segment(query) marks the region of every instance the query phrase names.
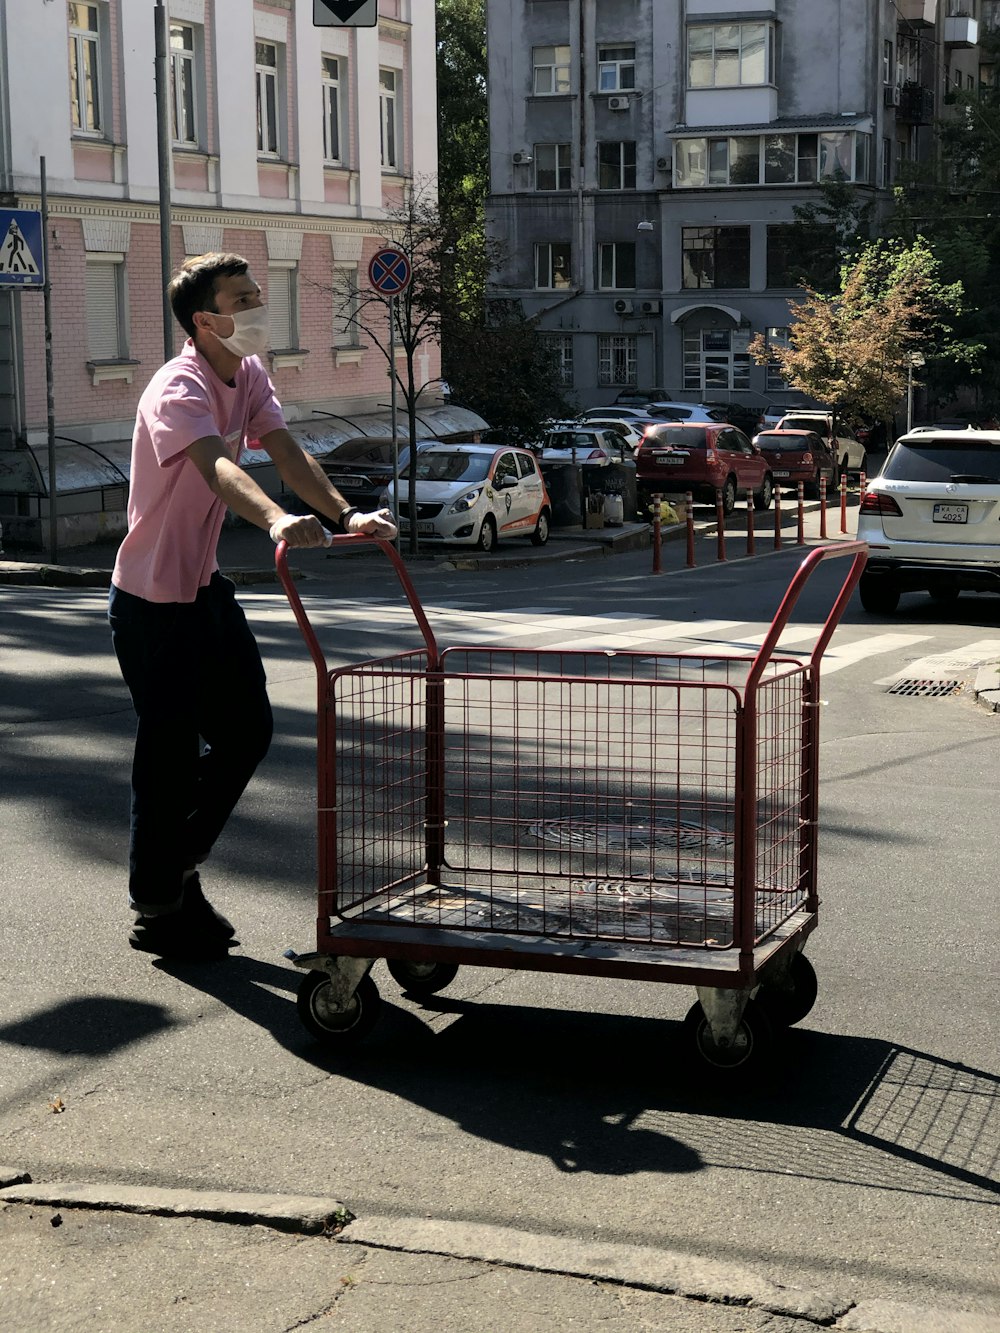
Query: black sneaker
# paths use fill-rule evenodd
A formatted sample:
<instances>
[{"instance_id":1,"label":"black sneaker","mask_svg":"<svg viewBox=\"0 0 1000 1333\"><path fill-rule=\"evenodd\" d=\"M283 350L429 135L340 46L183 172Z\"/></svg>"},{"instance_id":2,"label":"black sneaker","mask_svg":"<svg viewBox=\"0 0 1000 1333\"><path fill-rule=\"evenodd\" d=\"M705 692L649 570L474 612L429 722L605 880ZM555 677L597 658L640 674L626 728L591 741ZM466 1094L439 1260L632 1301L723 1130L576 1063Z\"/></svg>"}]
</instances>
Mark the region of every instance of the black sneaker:
<instances>
[{"instance_id":1,"label":"black sneaker","mask_svg":"<svg viewBox=\"0 0 1000 1333\"><path fill-rule=\"evenodd\" d=\"M204 894L199 875L195 873L184 884L181 912L209 934L220 933L230 940L234 940L236 930L230 921L209 903Z\"/></svg>"}]
</instances>

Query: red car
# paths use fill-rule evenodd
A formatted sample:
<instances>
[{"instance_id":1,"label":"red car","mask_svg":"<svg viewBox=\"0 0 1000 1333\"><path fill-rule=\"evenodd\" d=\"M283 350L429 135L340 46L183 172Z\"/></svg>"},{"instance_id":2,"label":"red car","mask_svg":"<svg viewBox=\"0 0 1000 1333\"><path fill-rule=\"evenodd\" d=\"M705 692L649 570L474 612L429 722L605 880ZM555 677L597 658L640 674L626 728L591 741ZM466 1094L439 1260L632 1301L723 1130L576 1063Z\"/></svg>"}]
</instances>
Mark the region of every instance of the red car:
<instances>
[{"instance_id":1,"label":"red car","mask_svg":"<svg viewBox=\"0 0 1000 1333\"><path fill-rule=\"evenodd\" d=\"M759 432L753 439L770 465L773 479L783 487L795 488L800 480L804 485L804 493L811 498L819 498L821 477L826 478L828 496L832 495L838 483L838 462L824 439L814 432L790 429L777 429Z\"/></svg>"},{"instance_id":2,"label":"red car","mask_svg":"<svg viewBox=\"0 0 1000 1333\"><path fill-rule=\"evenodd\" d=\"M773 483L769 462L744 433L727 423L671 423L648 428L636 454L637 484L643 510L653 493L675 494L691 491L695 499L715 504L717 491L722 491L723 513L728 516L733 510L738 496L751 490L755 509L764 510L771 506Z\"/></svg>"}]
</instances>

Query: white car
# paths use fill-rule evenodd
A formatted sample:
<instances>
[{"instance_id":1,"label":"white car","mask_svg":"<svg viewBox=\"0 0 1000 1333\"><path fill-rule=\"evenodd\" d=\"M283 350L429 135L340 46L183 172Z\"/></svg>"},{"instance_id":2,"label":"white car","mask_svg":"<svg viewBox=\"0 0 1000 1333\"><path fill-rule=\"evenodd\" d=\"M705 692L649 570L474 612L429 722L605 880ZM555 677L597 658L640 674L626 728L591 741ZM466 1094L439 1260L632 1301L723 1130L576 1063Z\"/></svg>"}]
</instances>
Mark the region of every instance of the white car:
<instances>
[{"instance_id":1,"label":"white car","mask_svg":"<svg viewBox=\"0 0 1000 1333\"><path fill-rule=\"evenodd\" d=\"M611 432L621 437L629 447L633 454L638 448L644 436L645 426L659 424L651 418L636 418L630 421L610 419L595 418L587 419L585 424L588 428Z\"/></svg>"},{"instance_id":2,"label":"white car","mask_svg":"<svg viewBox=\"0 0 1000 1333\"><path fill-rule=\"evenodd\" d=\"M534 455L526 449L485 445L440 445L421 450L415 462L414 495L416 503L416 523L419 540L475 546L484 553L493 550L499 537L526 536L537 546L548 542L551 518L551 503ZM409 533L409 490L413 468L409 467L400 479L399 514L401 535ZM383 496L386 507L393 508L394 489L391 483Z\"/></svg>"},{"instance_id":3,"label":"white car","mask_svg":"<svg viewBox=\"0 0 1000 1333\"><path fill-rule=\"evenodd\" d=\"M589 422L584 426L579 425L548 432L539 441L540 456L543 462L572 462L589 465L607 465L632 457L633 452L622 434L616 429L598 427Z\"/></svg>"},{"instance_id":4,"label":"white car","mask_svg":"<svg viewBox=\"0 0 1000 1333\"><path fill-rule=\"evenodd\" d=\"M869 559L858 588L863 608L870 613L887 615L895 611L903 591L926 591L939 602L950 603L964 590L1000 592L1000 431L917 431L896 440L879 475L869 482L861 499L857 536L869 544Z\"/></svg>"}]
</instances>

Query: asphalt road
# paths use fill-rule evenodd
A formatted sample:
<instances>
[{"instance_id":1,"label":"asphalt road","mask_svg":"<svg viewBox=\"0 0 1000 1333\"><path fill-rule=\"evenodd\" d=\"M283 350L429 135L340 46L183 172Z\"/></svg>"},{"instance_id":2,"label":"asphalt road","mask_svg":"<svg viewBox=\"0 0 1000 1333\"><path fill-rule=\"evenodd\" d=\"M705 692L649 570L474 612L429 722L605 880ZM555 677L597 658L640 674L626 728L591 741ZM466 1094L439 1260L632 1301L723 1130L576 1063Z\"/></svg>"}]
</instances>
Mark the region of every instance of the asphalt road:
<instances>
[{"instance_id":1,"label":"asphalt road","mask_svg":"<svg viewBox=\"0 0 1000 1333\"><path fill-rule=\"evenodd\" d=\"M101 591L3 587L0 779L4 812L0 994L0 1160L45 1179L335 1195L356 1214L499 1225L557 1239L633 1244L740 1264L777 1283L1000 1316L997 1276L1000 1130L997 1039L996 782L1000 720L960 692L948 698L905 698L885 692L893 675L933 673L920 659L1000 641L1000 600L967 596L947 611L915 596L890 620L872 620L853 602L835 639L822 689L820 881L823 919L808 949L821 980L818 1005L788 1038L772 1083L748 1093L701 1089L679 1025L694 996L678 987L464 968L450 990L423 1006L402 997L380 963L375 968L386 1008L365 1049L343 1066L310 1042L293 1008L298 976L281 951L312 948L315 912L314 675L282 594L265 584L242 594L265 653L277 723L275 743L208 868L207 890L238 926L243 948L225 965L179 968L128 950L123 874L132 714L108 644ZM763 634L801 553L794 549L718 566L702 546L699 569L652 576L649 553L494 571L415 570L416 583L442 640L477 636L538 647L667 630L663 645L713 642L740 652ZM301 586L334 663L398 650L417 641L385 569L374 561L319 562ZM818 624L832 595L837 561L802 596L796 622Z\"/></svg>"}]
</instances>

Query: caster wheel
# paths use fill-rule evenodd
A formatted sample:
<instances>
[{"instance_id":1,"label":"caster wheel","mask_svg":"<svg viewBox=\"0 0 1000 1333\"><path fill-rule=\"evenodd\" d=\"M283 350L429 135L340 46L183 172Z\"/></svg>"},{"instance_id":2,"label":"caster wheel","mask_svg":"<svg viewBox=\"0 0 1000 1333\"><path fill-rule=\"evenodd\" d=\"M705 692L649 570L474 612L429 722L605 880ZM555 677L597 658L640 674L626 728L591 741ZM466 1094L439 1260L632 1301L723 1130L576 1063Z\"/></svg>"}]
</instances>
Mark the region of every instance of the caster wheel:
<instances>
[{"instance_id":1,"label":"caster wheel","mask_svg":"<svg viewBox=\"0 0 1000 1333\"><path fill-rule=\"evenodd\" d=\"M360 1042L372 1029L378 1017L381 1001L378 989L369 974L363 977L347 1009L341 1012L331 1005L331 980L326 972L317 970L306 973L297 993L297 1007L301 1021L313 1037L329 1047L346 1049Z\"/></svg>"},{"instance_id":2,"label":"caster wheel","mask_svg":"<svg viewBox=\"0 0 1000 1333\"><path fill-rule=\"evenodd\" d=\"M398 959L388 959L387 963L388 971L404 992L419 997L434 995L444 989L453 981L459 970L457 965L444 963L423 962Z\"/></svg>"},{"instance_id":3,"label":"caster wheel","mask_svg":"<svg viewBox=\"0 0 1000 1333\"><path fill-rule=\"evenodd\" d=\"M716 1043L700 1003L695 1003L687 1014L685 1021L686 1036L702 1063L702 1072L722 1081L735 1081L749 1079L757 1075L765 1064L771 1052L773 1040L771 1025L766 1010L758 1003L751 999L747 1004L731 1044L723 1047Z\"/></svg>"},{"instance_id":4,"label":"caster wheel","mask_svg":"<svg viewBox=\"0 0 1000 1333\"><path fill-rule=\"evenodd\" d=\"M807 1016L815 1004L818 990L817 976L811 963L804 953L798 951L789 967L787 988L762 986L757 998L757 1003L765 1008L771 1023L778 1028L791 1026Z\"/></svg>"}]
</instances>

